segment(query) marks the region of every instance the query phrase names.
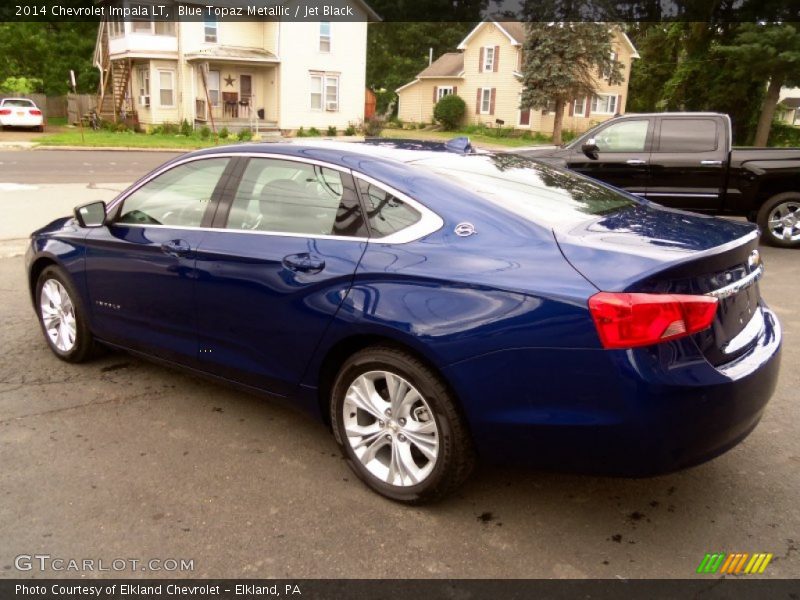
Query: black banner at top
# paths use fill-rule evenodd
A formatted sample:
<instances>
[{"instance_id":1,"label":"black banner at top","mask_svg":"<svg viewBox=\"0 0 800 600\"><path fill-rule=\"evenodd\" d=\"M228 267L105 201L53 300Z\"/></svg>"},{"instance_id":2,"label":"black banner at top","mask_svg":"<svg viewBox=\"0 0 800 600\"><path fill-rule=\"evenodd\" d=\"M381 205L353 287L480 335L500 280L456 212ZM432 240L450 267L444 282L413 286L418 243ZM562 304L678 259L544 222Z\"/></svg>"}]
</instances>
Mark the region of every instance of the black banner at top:
<instances>
[{"instance_id":1,"label":"black banner at top","mask_svg":"<svg viewBox=\"0 0 800 600\"><path fill-rule=\"evenodd\" d=\"M147 20L170 21L249 21L272 20L281 21L460 22L479 21L489 17L501 20L538 21L650 22L659 21L725 22L800 22L800 0L98 0L5 0L0 8L0 21L98 21L104 19L126 21Z\"/></svg>"}]
</instances>

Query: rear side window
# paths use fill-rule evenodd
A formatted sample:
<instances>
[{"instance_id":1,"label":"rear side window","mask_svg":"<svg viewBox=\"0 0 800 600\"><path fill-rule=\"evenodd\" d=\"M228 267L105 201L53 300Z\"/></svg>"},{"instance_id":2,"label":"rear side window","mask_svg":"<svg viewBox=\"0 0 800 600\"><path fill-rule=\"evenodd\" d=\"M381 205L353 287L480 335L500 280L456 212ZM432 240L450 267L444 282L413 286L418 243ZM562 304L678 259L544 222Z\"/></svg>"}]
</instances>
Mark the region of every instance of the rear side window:
<instances>
[{"instance_id":1,"label":"rear side window","mask_svg":"<svg viewBox=\"0 0 800 600\"><path fill-rule=\"evenodd\" d=\"M145 184L125 199L116 222L127 224L158 225L182 227L197 227L201 226L206 209L217 185L229 161L228 157L192 161L172 168Z\"/></svg>"},{"instance_id":2,"label":"rear side window","mask_svg":"<svg viewBox=\"0 0 800 600\"><path fill-rule=\"evenodd\" d=\"M662 119L660 127L660 138L658 152L682 152L691 153L716 151L718 144L718 123L712 119L685 119Z\"/></svg>"},{"instance_id":3,"label":"rear side window","mask_svg":"<svg viewBox=\"0 0 800 600\"><path fill-rule=\"evenodd\" d=\"M278 159L251 158L240 181L225 227L233 229L308 235L328 235L366 237L366 228L356 192L351 177L336 170L314 164Z\"/></svg>"},{"instance_id":4,"label":"rear side window","mask_svg":"<svg viewBox=\"0 0 800 600\"><path fill-rule=\"evenodd\" d=\"M380 187L358 178L358 186L367 211L367 215L372 237L377 238L382 238L412 226L422 219L421 213L400 199Z\"/></svg>"}]
</instances>

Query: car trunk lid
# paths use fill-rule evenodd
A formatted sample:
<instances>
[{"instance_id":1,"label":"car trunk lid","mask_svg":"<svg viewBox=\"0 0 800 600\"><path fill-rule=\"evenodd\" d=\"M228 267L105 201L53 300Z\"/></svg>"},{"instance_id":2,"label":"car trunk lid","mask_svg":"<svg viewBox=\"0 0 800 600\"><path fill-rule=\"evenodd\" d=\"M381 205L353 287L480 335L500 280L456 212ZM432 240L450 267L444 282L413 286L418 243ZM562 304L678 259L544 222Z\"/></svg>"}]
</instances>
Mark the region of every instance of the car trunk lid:
<instances>
[{"instance_id":1,"label":"car trunk lid","mask_svg":"<svg viewBox=\"0 0 800 600\"><path fill-rule=\"evenodd\" d=\"M583 276L602 291L702 295L709 295L718 298L718 309L712 327L692 336L710 363L717 365L728 362L745 353L760 331L760 295L757 281L763 269L757 249L758 233L752 225L677 211L653 205L648 203L624 209L554 233L564 256Z\"/></svg>"}]
</instances>

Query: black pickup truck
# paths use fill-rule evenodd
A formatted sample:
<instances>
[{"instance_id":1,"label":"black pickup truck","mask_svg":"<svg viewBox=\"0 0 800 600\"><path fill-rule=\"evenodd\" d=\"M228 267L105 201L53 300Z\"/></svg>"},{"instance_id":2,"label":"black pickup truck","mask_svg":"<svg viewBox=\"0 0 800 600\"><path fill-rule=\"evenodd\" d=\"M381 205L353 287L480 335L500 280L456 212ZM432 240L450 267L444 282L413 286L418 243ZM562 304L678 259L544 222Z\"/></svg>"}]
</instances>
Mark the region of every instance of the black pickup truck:
<instances>
[{"instance_id":1,"label":"black pickup truck","mask_svg":"<svg viewBox=\"0 0 800 600\"><path fill-rule=\"evenodd\" d=\"M732 148L730 119L727 115L715 113L655 113L651 114L627 114L606 121L564 146L527 150L518 153L569 168L664 205L693 211L744 216L760 225L764 241L783 247L800 247L800 148Z\"/></svg>"}]
</instances>

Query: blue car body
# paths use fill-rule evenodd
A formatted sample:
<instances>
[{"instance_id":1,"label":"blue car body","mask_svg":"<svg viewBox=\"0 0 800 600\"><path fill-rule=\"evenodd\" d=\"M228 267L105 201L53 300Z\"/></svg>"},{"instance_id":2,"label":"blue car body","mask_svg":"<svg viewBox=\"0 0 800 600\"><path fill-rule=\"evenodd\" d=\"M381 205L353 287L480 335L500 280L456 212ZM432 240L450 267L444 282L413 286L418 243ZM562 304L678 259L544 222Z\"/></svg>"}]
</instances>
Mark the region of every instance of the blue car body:
<instances>
[{"instance_id":1,"label":"blue car body","mask_svg":"<svg viewBox=\"0 0 800 600\"><path fill-rule=\"evenodd\" d=\"M446 176L449 168L470 170L471 161L492 161L504 169L503 155L455 154L438 144L386 142L374 145L251 144L204 150L178 158L173 163L222 155L234 158L261 154L332 165L369 178L426 206L441 219L441 226L418 239L391 244L357 237L256 235L230 231L213 222L206 227L182 230L119 224L86 229L71 218L59 220L33 234L26 261L32 287L43 267L56 262L69 273L88 311L92 333L101 341L262 391L326 418L327 393L342 358L367 344L388 341L413 351L441 374L458 399L479 456L486 460L523 462L543 467L632 475L654 474L702 462L734 446L756 426L778 378L781 332L776 317L753 291L746 308L758 323L751 340L732 357L721 356L706 333L634 349L604 349L586 303L596 292L653 291L704 293L751 272L746 259L758 245L754 226L666 209L621 192L629 207L560 224L526 219ZM526 162L524 168L543 169L560 184L602 186L576 175ZM322 272L287 270L285 257L325 261ZM179 240L187 246L170 253L163 246ZM456 233L464 223L470 236Z\"/></svg>"}]
</instances>

